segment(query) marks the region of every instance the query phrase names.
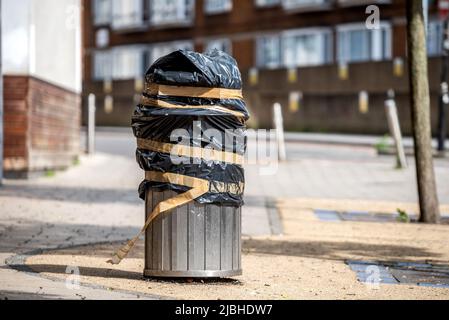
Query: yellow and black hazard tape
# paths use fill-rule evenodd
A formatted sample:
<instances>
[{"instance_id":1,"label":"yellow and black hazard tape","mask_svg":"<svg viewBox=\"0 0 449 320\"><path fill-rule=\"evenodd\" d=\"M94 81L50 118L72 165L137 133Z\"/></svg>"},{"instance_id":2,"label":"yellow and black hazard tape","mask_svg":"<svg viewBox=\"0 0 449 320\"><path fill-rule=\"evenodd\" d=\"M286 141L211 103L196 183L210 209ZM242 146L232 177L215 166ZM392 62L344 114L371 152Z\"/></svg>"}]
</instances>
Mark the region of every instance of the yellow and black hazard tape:
<instances>
[{"instance_id":1,"label":"yellow and black hazard tape","mask_svg":"<svg viewBox=\"0 0 449 320\"><path fill-rule=\"evenodd\" d=\"M206 148L194 147L181 144L176 144L164 143L147 139L137 139L137 146L139 149L163 153L169 154L175 156L180 156L185 157L202 159L208 161L217 161L240 165L243 165L244 161L244 157L241 155L235 153L222 151Z\"/></svg>"},{"instance_id":2,"label":"yellow and black hazard tape","mask_svg":"<svg viewBox=\"0 0 449 320\"><path fill-rule=\"evenodd\" d=\"M189 190L174 197L160 202L148 217L143 227L137 235L117 251L108 262L112 264L119 264L128 254L140 237L154 220L162 213L169 211L193 201L207 193L229 193L242 196L244 188L243 182L237 184L213 181L177 174L148 171L146 175L146 180L154 182L168 183L189 188ZM194 105L176 104L153 97L184 97L214 99L230 99L243 100L242 90L219 88L192 87L163 85L147 82L141 100L141 105L160 108L173 109L206 109L232 115L243 121L247 115L243 112L237 111L218 105ZM244 159L242 155L205 148L187 146L180 144L163 143L146 139L138 139L137 144L139 149L186 157L243 165Z\"/></svg>"},{"instance_id":3,"label":"yellow and black hazard tape","mask_svg":"<svg viewBox=\"0 0 449 320\"><path fill-rule=\"evenodd\" d=\"M146 82L144 93L150 95L165 96L188 97L198 98L221 99L237 99L242 100L243 98L242 90L236 89L217 88L197 87L175 86L164 85L148 82Z\"/></svg>"},{"instance_id":4,"label":"yellow and black hazard tape","mask_svg":"<svg viewBox=\"0 0 449 320\"><path fill-rule=\"evenodd\" d=\"M141 105L146 106L162 108L171 109L206 109L219 112L224 113L230 114L239 118L244 118L247 116L243 112L232 110L228 108L218 105L192 105L176 104L158 99L150 98L144 95L142 95L141 101Z\"/></svg>"}]
</instances>

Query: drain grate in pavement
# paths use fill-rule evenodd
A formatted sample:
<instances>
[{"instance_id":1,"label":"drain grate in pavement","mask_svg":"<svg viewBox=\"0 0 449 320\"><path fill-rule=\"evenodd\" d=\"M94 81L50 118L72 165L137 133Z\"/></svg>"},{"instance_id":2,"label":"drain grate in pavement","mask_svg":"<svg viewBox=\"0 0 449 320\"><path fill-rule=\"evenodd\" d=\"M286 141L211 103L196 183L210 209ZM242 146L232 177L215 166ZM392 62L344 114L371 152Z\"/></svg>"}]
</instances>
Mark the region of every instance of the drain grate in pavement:
<instances>
[{"instance_id":1,"label":"drain grate in pavement","mask_svg":"<svg viewBox=\"0 0 449 320\"><path fill-rule=\"evenodd\" d=\"M342 221L342 218L341 218L339 213L335 211L321 210L320 211L319 209L314 211L315 214L320 220L325 221L339 222Z\"/></svg>"},{"instance_id":2,"label":"drain grate in pavement","mask_svg":"<svg viewBox=\"0 0 449 320\"><path fill-rule=\"evenodd\" d=\"M350 260L346 262L352 271L356 272L358 281L365 283L398 284L407 284L430 287L434 287L449 288L449 265L434 264L430 262L423 263L401 262L382 262L354 261Z\"/></svg>"},{"instance_id":3,"label":"drain grate in pavement","mask_svg":"<svg viewBox=\"0 0 449 320\"><path fill-rule=\"evenodd\" d=\"M347 261L348 266L350 267L352 271L356 272L357 278L360 282L367 283L372 283L374 282L386 284L398 284L398 282L389 271L387 266L380 265L380 264L375 262L359 261Z\"/></svg>"},{"instance_id":4,"label":"drain grate in pavement","mask_svg":"<svg viewBox=\"0 0 449 320\"><path fill-rule=\"evenodd\" d=\"M399 217L399 213L380 213L364 211L337 211L329 210L317 209L313 212L319 220L324 221L338 222L345 221L372 222L397 222ZM449 214L442 214L441 219L443 223L449 223ZM418 218L415 213L409 215L411 222L416 222Z\"/></svg>"}]
</instances>

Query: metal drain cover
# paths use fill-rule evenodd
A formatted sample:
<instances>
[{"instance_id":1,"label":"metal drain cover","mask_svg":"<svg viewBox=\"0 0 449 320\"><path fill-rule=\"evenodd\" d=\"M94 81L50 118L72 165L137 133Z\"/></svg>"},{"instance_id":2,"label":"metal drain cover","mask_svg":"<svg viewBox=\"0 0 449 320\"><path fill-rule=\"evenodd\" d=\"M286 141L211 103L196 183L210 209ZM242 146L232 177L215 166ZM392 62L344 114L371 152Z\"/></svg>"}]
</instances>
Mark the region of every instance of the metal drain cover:
<instances>
[{"instance_id":1,"label":"metal drain cover","mask_svg":"<svg viewBox=\"0 0 449 320\"><path fill-rule=\"evenodd\" d=\"M372 280L374 267L376 277L379 283L388 284L409 284L421 286L449 288L449 265L433 264L428 262L424 263L402 262L382 262L354 261L350 260L346 262L352 271L356 272L358 280L365 283Z\"/></svg>"}]
</instances>

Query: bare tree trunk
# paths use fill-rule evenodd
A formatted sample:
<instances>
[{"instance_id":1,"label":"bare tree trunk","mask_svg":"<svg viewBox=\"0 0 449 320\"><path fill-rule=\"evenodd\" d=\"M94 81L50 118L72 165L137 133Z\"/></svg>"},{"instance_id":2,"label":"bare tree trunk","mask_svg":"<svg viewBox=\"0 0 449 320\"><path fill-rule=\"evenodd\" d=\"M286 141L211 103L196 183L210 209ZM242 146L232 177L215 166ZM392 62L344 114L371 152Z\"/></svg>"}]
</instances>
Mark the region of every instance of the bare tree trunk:
<instances>
[{"instance_id":1,"label":"bare tree trunk","mask_svg":"<svg viewBox=\"0 0 449 320\"><path fill-rule=\"evenodd\" d=\"M427 61L427 55L422 0L407 0L407 38L411 102L416 168L419 198L420 212L420 222L433 223L439 223L440 217L433 162L431 141L430 104Z\"/></svg>"}]
</instances>

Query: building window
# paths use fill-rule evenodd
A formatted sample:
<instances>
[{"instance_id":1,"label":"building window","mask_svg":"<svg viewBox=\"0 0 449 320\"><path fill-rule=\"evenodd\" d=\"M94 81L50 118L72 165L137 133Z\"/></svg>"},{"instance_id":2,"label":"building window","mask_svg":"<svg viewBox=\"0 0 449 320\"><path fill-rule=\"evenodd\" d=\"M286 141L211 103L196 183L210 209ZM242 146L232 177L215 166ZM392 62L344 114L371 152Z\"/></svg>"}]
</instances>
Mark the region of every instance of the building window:
<instances>
[{"instance_id":1,"label":"building window","mask_svg":"<svg viewBox=\"0 0 449 320\"><path fill-rule=\"evenodd\" d=\"M112 77L112 55L111 57L110 51L95 51L93 54L93 75L94 80L102 80L111 79Z\"/></svg>"},{"instance_id":2,"label":"building window","mask_svg":"<svg viewBox=\"0 0 449 320\"><path fill-rule=\"evenodd\" d=\"M289 10L304 9L308 9L323 6L328 4L329 0L282 0L282 2L284 9Z\"/></svg>"},{"instance_id":3,"label":"building window","mask_svg":"<svg viewBox=\"0 0 449 320\"><path fill-rule=\"evenodd\" d=\"M134 45L130 46L121 46L115 47L109 50L99 50L94 52L93 57L93 76L94 80L122 80L135 79L143 76L148 66L148 54L149 52L147 47Z\"/></svg>"},{"instance_id":4,"label":"building window","mask_svg":"<svg viewBox=\"0 0 449 320\"><path fill-rule=\"evenodd\" d=\"M278 5L281 3L281 0L255 0L256 6L259 7L269 7L273 6Z\"/></svg>"},{"instance_id":5,"label":"building window","mask_svg":"<svg viewBox=\"0 0 449 320\"><path fill-rule=\"evenodd\" d=\"M169 54L177 50L188 50L192 51L194 46L192 42L188 41L178 41L174 42L156 44L152 45L150 51L150 59L149 64L151 64L161 57Z\"/></svg>"},{"instance_id":6,"label":"building window","mask_svg":"<svg viewBox=\"0 0 449 320\"><path fill-rule=\"evenodd\" d=\"M232 44L230 40L228 39L216 39L206 42L204 50L205 53L212 51L213 49L217 49L221 51L225 52L231 55L232 55Z\"/></svg>"},{"instance_id":7,"label":"building window","mask_svg":"<svg viewBox=\"0 0 449 320\"><path fill-rule=\"evenodd\" d=\"M144 11L143 0L112 0L112 29L124 29L142 27L144 24Z\"/></svg>"},{"instance_id":8,"label":"building window","mask_svg":"<svg viewBox=\"0 0 449 320\"><path fill-rule=\"evenodd\" d=\"M232 9L232 0L205 0L205 12L209 14L217 14L231 11Z\"/></svg>"},{"instance_id":9,"label":"building window","mask_svg":"<svg viewBox=\"0 0 449 320\"><path fill-rule=\"evenodd\" d=\"M293 67L304 66L320 65L332 62L333 58L332 33L329 28L316 28L312 29L307 29L289 30L282 33L282 35L269 35L258 38L256 46L257 53L257 66L263 68Z\"/></svg>"},{"instance_id":10,"label":"building window","mask_svg":"<svg viewBox=\"0 0 449 320\"><path fill-rule=\"evenodd\" d=\"M444 26L442 21L438 20L430 20L428 24L427 39L427 47L428 55L431 56L435 56L440 55L442 54L443 46L443 30Z\"/></svg>"},{"instance_id":11,"label":"building window","mask_svg":"<svg viewBox=\"0 0 449 320\"><path fill-rule=\"evenodd\" d=\"M365 25L343 25L337 27L337 33L338 49L337 51L338 61L343 62L355 62L387 60L391 58L391 28L389 24L382 22L379 29L367 29Z\"/></svg>"},{"instance_id":12,"label":"building window","mask_svg":"<svg viewBox=\"0 0 449 320\"><path fill-rule=\"evenodd\" d=\"M153 25L178 24L192 23L194 16L194 10L195 0L150 0L150 20Z\"/></svg>"},{"instance_id":13,"label":"building window","mask_svg":"<svg viewBox=\"0 0 449 320\"><path fill-rule=\"evenodd\" d=\"M111 0L94 0L93 5L94 25L105 25L110 23L111 19Z\"/></svg>"},{"instance_id":14,"label":"building window","mask_svg":"<svg viewBox=\"0 0 449 320\"><path fill-rule=\"evenodd\" d=\"M257 66L263 68L278 68L281 64L281 41L279 35L270 35L266 36L258 37L256 45L257 56L256 58L257 62Z\"/></svg>"},{"instance_id":15,"label":"building window","mask_svg":"<svg viewBox=\"0 0 449 320\"><path fill-rule=\"evenodd\" d=\"M145 47L135 46L122 46L120 47L116 47L112 49L113 60L112 79L117 80L134 79L144 76L147 67L147 50Z\"/></svg>"},{"instance_id":16,"label":"building window","mask_svg":"<svg viewBox=\"0 0 449 320\"><path fill-rule=\"evenodd\" d=\"M282 39L283 55L283 64L287 67L319 65L332 62L332 34L330 29L303 29L301 30L286 31L283 35Z\"/></svg>"}]
</instances>

